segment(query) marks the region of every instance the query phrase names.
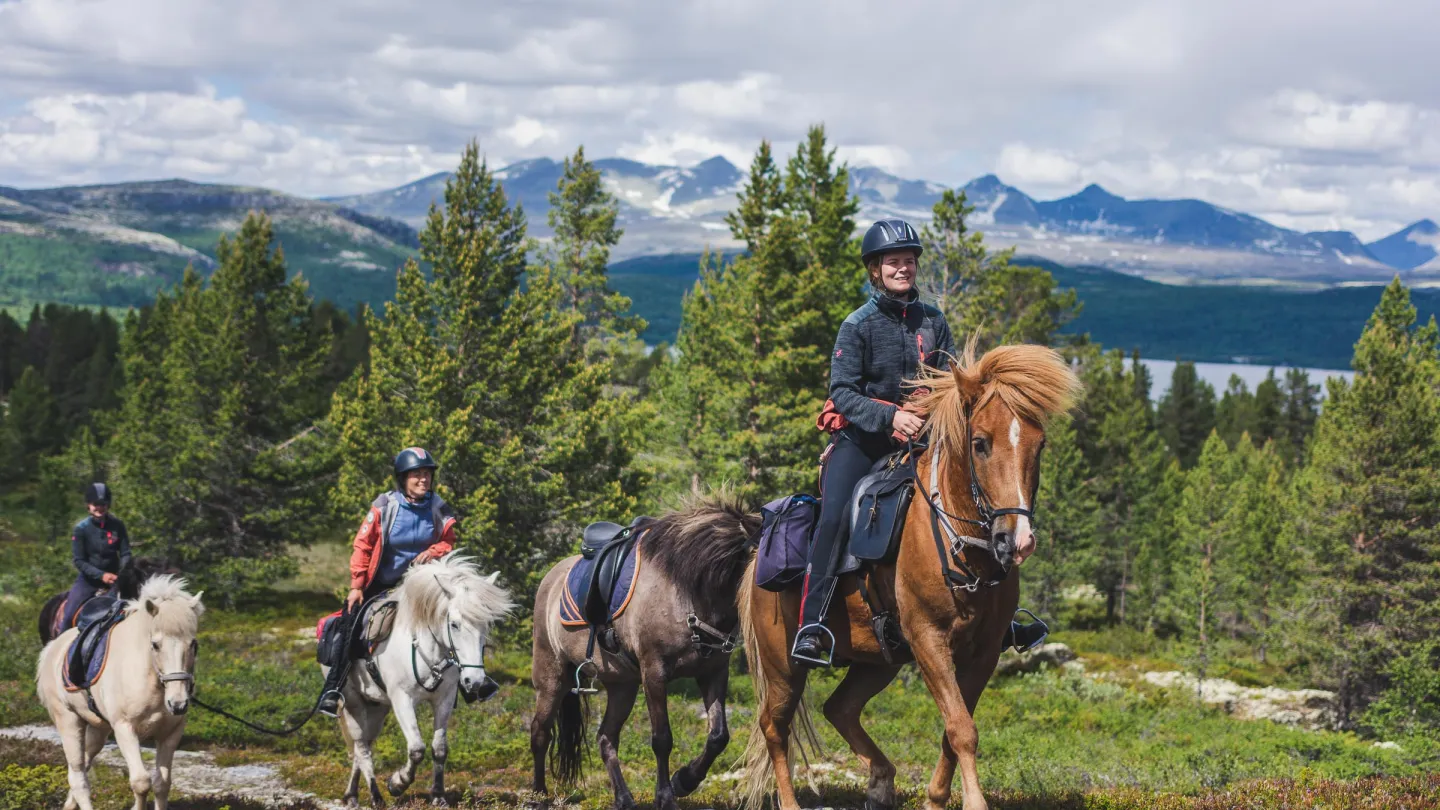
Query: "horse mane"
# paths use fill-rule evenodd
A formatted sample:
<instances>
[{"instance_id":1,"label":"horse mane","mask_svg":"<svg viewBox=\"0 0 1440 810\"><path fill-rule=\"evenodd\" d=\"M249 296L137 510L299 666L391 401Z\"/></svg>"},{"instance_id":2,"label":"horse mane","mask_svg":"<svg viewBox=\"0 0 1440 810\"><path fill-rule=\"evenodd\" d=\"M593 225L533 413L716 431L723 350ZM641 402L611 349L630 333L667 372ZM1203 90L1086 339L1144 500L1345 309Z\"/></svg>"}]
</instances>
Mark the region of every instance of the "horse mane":
<instances>
[{"instance_id":1,"label":"horse mane","mask_svg":"<svg viewBox=\"0 0 1440 810\"><path fill-rule=\"evenodd\" d=\"M186 580L171 574L160 574L150 578L143 584L137 597L124 603L126 614L142 610L148 602L157 608L151 620L161 633L170 637L195 636L198 632L199 620L205 609L199 594L192 595L185 590L188 584Z\"/></svg>"},{"instance_id":2,"label":"horse mane","mask_svg":"<svg viewBox=\"0 0 1440 810\"><path fill-rule=\"evenodd\" d=\"M977 359L975 355L979 333L975 332L967 341L961 357L953 359L949 372L926 367L925 374L906 383L925 389L907 403L927 420L921 434L930 434L933 446L963 441L968 415L993 397L998 398L1019 417L1043 425L1053 416L1071 409L1084 389L1077 374L1061 355L1049 347L1032 344L1001 345L990 350Z\"/></svg>"},{"instance_id":3,"label":"horse mane","mask_svg":"<svg viewBox=\"0 0 1440 810\"><path fill-rule=\"evenodd\" d=\"M733 602L735 591L751 558L750 542L760 531L762 515L747 509L741 497L727 486L705 495L691 493L682 497L677 507L648 526L640 542L646 561L654 563L678 587L693 598L705 599L714 603Z\"/></svg>"},{"instance_id":4,"label":"horse mane","mask_svg":"<svg viewBox=\"0 0 1440 810\"><path fill-rule=\"evenodd\" d=\"M451 607L457 608L466 624L488 625L504 617L516 607L508 591L483 574L472 558L461 555L459 551L453 551L438 559L408 568L394 594L400 604L409 606L409 610L397 612L396 621L412 631L422 627L443 624Z\"/></svg>"}]
</instances>

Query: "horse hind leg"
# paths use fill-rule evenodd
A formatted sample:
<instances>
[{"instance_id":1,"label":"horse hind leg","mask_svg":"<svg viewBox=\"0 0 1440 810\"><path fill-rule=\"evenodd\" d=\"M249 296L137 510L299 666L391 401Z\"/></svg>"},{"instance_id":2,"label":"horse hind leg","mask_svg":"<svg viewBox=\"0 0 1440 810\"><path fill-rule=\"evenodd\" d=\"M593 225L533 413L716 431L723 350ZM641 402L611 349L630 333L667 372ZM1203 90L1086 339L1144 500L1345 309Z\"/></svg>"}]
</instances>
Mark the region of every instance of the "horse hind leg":
<instances>
[{"instance_id":1,"label":"horse hind leg","mask_svg":"<svg viewBox=\"0 0 1440 810\"><path fill-rule=\"evenodd\" d=\"M537 649L532 669L532 684L535 690L535 709L530 726L530 742L533 765L532 790L543 796L548 792L546 781L546 760L554 743L555 722L562 709L562 702L573 697L578 702L578 696L569 695L566 687L563 669L553 656L545 655L543 659Z\"/></svg>"},{"instance_id":2,"label":"horse hind leg","mask_svg":"<svg viewBox=\"0 0 1440 810\"><path fill-rule=\"evenodd\" d=\"M860 721L860 715L869 701L892 682L900 668L896 666L854 664L824 705L824 714L870 771L865 810L889 810L896 805L895 778L895 767L865 730Z\"/></svg>"},{"instance_id":3,"label":"horse hind leg","mask_svg":"<svg viewBox=\"0 0 1440 810\"><path fill-rule=\"evenodd\" d=\"M707 712L708 732L704 748L701 754L676 772L671 782L676 797L685 797L692 793L704 779L714 761L727 747L730 739L725 710L725 700L728 689L728 666L697 679Z\"/></svg>"}]
</instances>

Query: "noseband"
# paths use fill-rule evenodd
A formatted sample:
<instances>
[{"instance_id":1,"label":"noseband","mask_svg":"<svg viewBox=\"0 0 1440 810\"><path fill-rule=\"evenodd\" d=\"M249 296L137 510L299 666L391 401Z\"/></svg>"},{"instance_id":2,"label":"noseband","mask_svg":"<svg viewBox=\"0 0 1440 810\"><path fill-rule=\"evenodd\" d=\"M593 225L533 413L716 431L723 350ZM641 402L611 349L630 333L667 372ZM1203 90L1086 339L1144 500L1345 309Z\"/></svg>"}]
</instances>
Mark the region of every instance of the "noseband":
<instances>
[{"instance_id":1,"label":"noseband","mask_svg":"<svg viewBox=\"0 0 1440 810\"><path fill-rule=\"evenodd\" d=\"M184 681L187 685L187 699L193 697L195 686L193 673L185 670L167 673L161 670L155 658L154 650L151 654L152 666L162 686L171 682ZM190 650L192 655L198 655L198 639L192 639Z\"/></svg>"}]
</instances>

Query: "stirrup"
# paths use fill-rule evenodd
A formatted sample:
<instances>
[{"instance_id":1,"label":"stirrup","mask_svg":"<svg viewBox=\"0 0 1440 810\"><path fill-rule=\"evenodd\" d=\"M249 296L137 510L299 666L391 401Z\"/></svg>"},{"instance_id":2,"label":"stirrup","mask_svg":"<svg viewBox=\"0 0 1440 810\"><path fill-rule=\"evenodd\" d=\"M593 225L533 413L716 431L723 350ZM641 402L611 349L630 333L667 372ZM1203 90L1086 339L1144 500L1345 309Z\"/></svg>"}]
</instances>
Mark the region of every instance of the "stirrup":
<instances>
[{"instance_id":1,"label":"stirrup","mask_svg":"<svg viewBox=\"0 0 1440 810\"><path fill-rule=\"evenodd\" d=\"M833 633L822 623L816 623L803 626L797 631L790 653L792 659L827 668L831 667L836 643ZM802 635L811 628L816 628L830 638L830 648L827 657L822 659L799 654L795 650Z\"/></svg>"},{"instance_id":2,"label":"stirrup","mask_svg":"<svg viewBox=\"0 0 1440 810\"><path fill-rule=\"evenodd\" d=\"M323 692L316 706L316 712L332 718L338 718L339 703L343 697L338 690L331 690ZM336 695L335 705L336 710L333 712L323 707L326 701L326 697L332 694Z\"/></svg>"},{"instance_id":3,"label":"stirrup","mask_svg":"<svg viewBox=\"0 0 1440 810\"><path fill-rule=\"evenodd\" d=\"M1027 609L1021 608L1016 610L1016 615L1023 613L1027 614L1034 622L1022 626L1012 619L1011 629L1014 651L1018 653L1028 652L1041 644L1048 636L1048 625ZM1022 647L1019 642L1017 629L1028 629L1037 625L1041 631L1039 636L1027 646Z\"/></svg>"},{"instance_id":4,"label":"stirrup","mask_svg":"<svg viewBox=\"0 0 1440 810\"><path fill-rule=\"evenodd\" d=\"M599 691L595 686L598 674L598 668L595 668L593 659L588 658L578 666L575 675L575 686L570 690L571 694L581 695L586 694L595 694ZM581 684L582 673L587 664L596 670L596 674L591 676L589 686L587 687Z\"/></svg>"}]
</instances>

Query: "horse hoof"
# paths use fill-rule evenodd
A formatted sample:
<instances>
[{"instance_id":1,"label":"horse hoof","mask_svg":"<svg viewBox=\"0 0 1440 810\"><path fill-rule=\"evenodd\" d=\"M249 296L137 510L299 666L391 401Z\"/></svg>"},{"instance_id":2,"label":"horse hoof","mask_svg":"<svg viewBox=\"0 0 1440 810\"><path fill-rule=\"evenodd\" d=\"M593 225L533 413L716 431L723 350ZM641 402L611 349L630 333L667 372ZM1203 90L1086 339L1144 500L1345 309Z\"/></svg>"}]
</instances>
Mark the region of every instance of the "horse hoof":
<instances>
[{"instance_id":1,"label":"horse hoof","mask_svg":"<svg viewBox=\"0 0 1440 810\"><path fill-rule=\"evenodd\" d=\"M392 799L397 799L408 789L409 785L403 781L403 777L398 774L393 774L387 781L387 787Z\"/></svg>"},{"instance_id":2,"label":"horse hoof","mask_svg":"<svg viewBox=\"0 0 1440 810\"><path fill-rule=\"evenodd\" d=\"M675 773L671 780L671 786L676 798L681 798L688 796L698 788L700 781L699 779L691 775L689 771L683 769Z\"/></svg>"},{"instance_id":3,"label":"horse hoof","mask_svg":"<svg viewBox=\"0 0 1440 810\"><path fill-rule=\"evenodd\" d=\"M449 802L442 796L432 798L430 804L434 807L449 807Z\"/></svg>"}]
</instances>

